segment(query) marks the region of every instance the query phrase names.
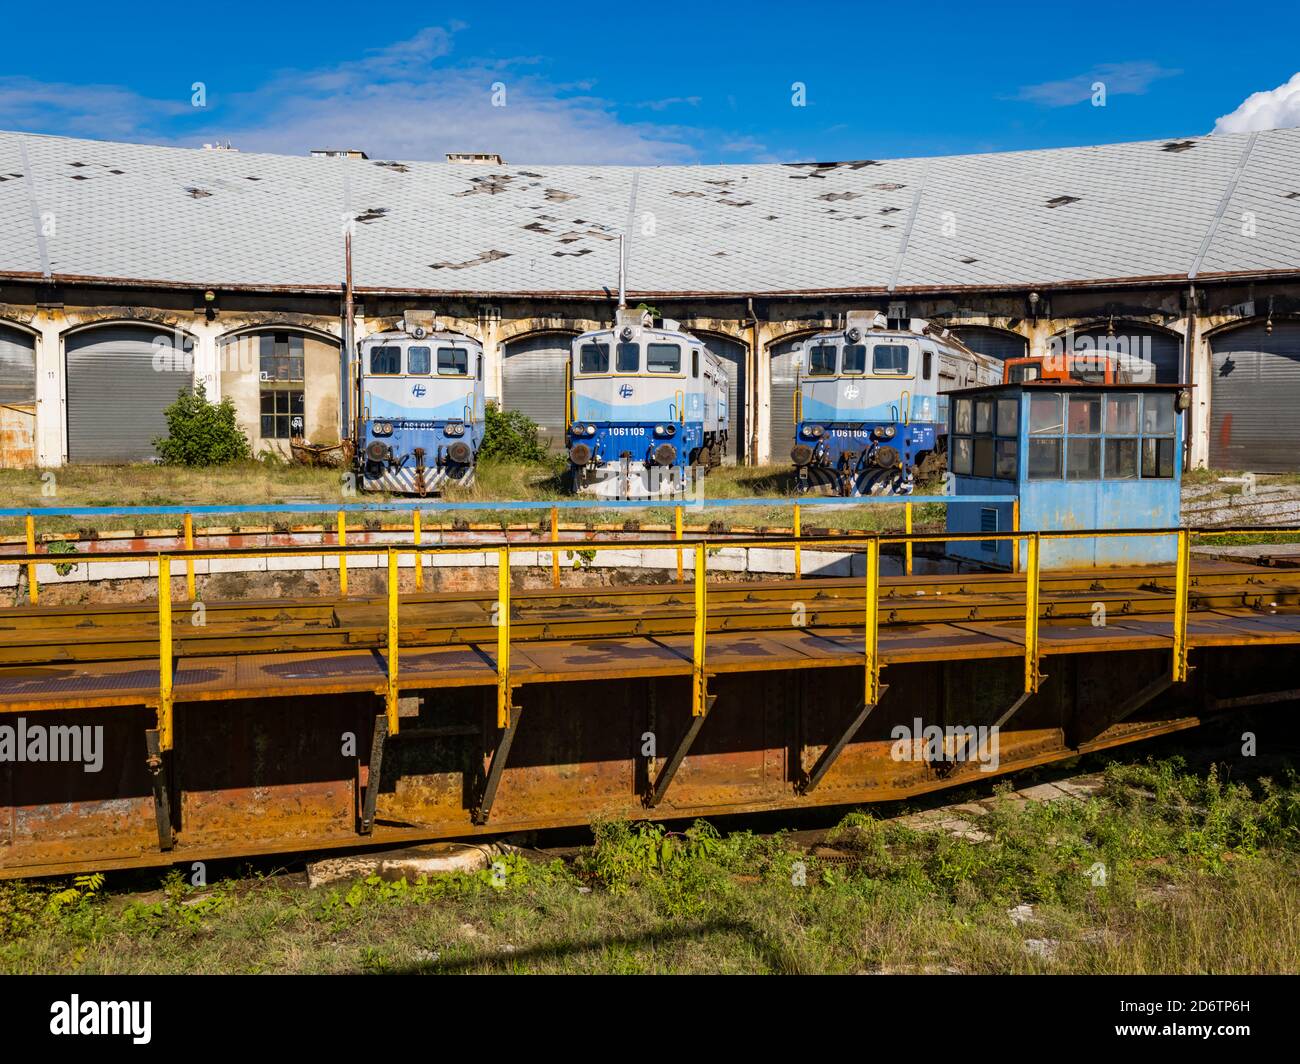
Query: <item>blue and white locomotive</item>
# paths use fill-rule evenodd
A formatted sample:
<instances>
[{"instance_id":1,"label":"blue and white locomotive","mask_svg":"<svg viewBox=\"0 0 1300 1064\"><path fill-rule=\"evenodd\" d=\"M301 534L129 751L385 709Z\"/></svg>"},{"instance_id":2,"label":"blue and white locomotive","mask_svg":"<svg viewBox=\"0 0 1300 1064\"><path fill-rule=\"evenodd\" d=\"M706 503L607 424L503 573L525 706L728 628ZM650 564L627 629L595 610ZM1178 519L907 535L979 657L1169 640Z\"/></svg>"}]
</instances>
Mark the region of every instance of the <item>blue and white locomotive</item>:
<instances>
[{"instance_id":1,"label":"blue and white locomotive","mask_svg":"<svg viewBox=\"0 0 1300 1064\"><path fill-rule=\"evenodd\" d=\"M728 442L728 380L723 361L709 351L703 342L669 320L656 321L648 311L619 308L613 328L584 333L573 340L566 400L566 437L573 490L620 498L639 498L679 493L685 489L689 470L699 472L720 463Z\"/></svg>"},{"instance_id":2,"label":"blue and white locomotive","mask_svg":"<svg viewBox=\"0 0 1300 1064\"><path fill-rule=\"evenodd\" d=\"M889 329L887 318L874 312L849 312L843 330L818 334L803 343L802 373L796 388L795 437L791 455L801 493L818 487L840 496L909 494L917 476L938 472L944 465L947 434L947 392L957 388L996 383L1001 381L1001 363L975 352L945 333L935 333L923 320L912 319L906 329Z\"/></svg>"},{"instance_id":3,"label":"blue and white locomotive","mask_svg":"<svg viewBox=\"0 0 1300 1064\"><path fill-rule=\"evenodd\" d=\"M483 436L484 392L482 347L477 341L461 334L414 326L408 331L384 333L361 341L359 359L359 402L356 436L356 466L362 490L425 495L441 490L447 482L465 485L473 483L475 461Z\"/></svg>"}]
</instances>

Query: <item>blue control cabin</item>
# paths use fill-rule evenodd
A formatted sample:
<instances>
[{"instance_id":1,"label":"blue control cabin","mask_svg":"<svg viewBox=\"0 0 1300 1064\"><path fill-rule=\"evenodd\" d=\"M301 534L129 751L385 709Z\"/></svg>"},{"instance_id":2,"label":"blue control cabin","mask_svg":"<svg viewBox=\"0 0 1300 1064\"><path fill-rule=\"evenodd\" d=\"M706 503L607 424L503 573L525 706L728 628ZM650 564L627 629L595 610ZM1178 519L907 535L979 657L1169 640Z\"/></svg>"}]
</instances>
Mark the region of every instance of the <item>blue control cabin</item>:
<instances>
[{"instance_id":1,"label":"blue control cabin","mask_svg":"<svg viewBox=\"0 0 1300 1064\"><path fill-rule=\"evenodd\" d=\"M1191 395L1183 385L1100 384L1029 382L958 391L951 396L952 427L948 458L954 495L1017 495L1021 531L1170 528L1179 526L1184 411ZM1039 566L1049 568L1137 565L1175 561L1176 542L1173 536L1113 536L1042 540ZM1012 532L1013 503L957 503L947 504L948 532ZM949 542L948 555L999 568L1010 568L1013 558L1010 540L969 540ZM1024 564L1028 547L1020 543L1020 562Z\"/></svg>"},{"instance_id":2,"label":"blue control cabin","mask_svg":"<svg viewBox=\"0 0 1300 1064\"><path fill-rule=\"evenodd\" d=\"M934 331L921 319L912 320L908 329L890 329L886 318L873 312L849 312L844 330L818 334L802 344L801 375L796 387L795 438L791 452L799 491L821 490L836 496L911 494L917 478L935 475L942 470L946 450L947 394L951 389L1001 380L1000 363L972 351L942 331Z\"/></svg>"},{"instance_id":3,"label":"blue control cabin","mask_svg":"<svg viewBox=\"0 0 1300 1064\"><path fill-rule=\"evenodd\" d=\"M355 450L358 479L362 489L424 496L441 490L447 483L472 484L476 459L483 436L484 389L482 348L478 342L458 333L426 330L418 325L409 332L384 333L362 341L359 356L359 400Z\"/></svg>"},{"instance_id":4,"label":"blue control cabin","mask_svg":"<svg viewBox=\"0 0 1300 1064\"><path fill-rule=\"evenodd\" d=\"M670 321L656 322L648 312L619 309L614 328L584 333L573 340L566 403L566 437L573 490L616 498L641 498L680 493L686 488L689 471L700 472L720 463L728 442L728 380L722 361L699 340Z\"/></svg>"}]
</instances>

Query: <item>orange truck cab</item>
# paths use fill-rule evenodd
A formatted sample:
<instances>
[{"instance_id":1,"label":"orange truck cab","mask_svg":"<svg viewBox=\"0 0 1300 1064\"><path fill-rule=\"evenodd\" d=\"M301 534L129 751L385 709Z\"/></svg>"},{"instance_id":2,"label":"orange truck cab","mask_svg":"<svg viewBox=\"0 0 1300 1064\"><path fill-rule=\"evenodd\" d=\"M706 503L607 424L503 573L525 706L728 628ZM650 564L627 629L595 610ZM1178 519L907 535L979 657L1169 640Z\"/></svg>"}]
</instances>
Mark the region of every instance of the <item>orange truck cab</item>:
<instances>
[{"instance_id":1,"label":"orange truck cab","mask_svg":"<svg viewBox=\"0 0 1300 1064\"><path fill-rule=\"evenodd\" d=\"M1066 384L1103 384L1107 385L1131 383L1133 378L1129 370L1120 368L1114 359L1106 355L1088 354L1074 354L1069 356L1055 355L1010 358L1004 362L1003 383L1021 383L1037 381Z\"/></svg>"}]
</instances>

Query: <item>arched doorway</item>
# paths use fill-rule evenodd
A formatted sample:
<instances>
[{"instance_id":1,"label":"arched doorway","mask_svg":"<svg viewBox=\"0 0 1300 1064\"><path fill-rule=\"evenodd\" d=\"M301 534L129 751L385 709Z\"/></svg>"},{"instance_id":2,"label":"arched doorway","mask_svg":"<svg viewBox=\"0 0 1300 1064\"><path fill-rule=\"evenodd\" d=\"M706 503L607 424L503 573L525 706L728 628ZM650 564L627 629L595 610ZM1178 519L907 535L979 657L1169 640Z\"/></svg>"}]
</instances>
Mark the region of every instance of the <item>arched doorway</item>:
<instances>
[{"instance_id":1,"label":"arched doorway","mask_svg":"<svg viewBox=\"0 0 1300 1064\"><path fill-rule=\"evenodd\" d=\"M749 425L747 404L748 382L746 371L747 345L724 336L696 333L709 351L724 361L728 379L728 402L730 418L727 449L723 464L732 465L742 463L748 448L747 434Z\"/></svg>"},{"instance_id":2,"label":"arched doorway","mask_svg":"<svg viewBox=\"0 0 1300 1064\"><path fill-rule=\"evenodd\" d=\"M1300 406L1300 321L1274 322L1271 332L1262 321L1211 336L1211 410L1209 461L1212 468L1264 472L1290 472L1300 469L1300 419L1295 415Z\"/></svg>"},{"instance_id":3,"label":"arched doorway","mask_svg":"<svg viewBox=\"0 0 1300 1064\"><path fill-rule=\"evenodd\" d=\"M769 443L769 462L784 463L789 459L794 442L795 425L794 414L795 394L802 364L802 344L807 335L783 340L769 347L770 362Z\"/></svg>"},{"instance_id":4,"label":"arched doorway","mask_svg":"<svg viewBox=\"0 0 1300 1064\"><path fill-rule=\"evenodd\" d=\"M983 326L953 326L950 331L964 344L978 353L1004 361L1011 358L1025 357L1028 350L1028 340L1024 337L1005 330Z\"/></svg>"},{"instance_id":5,"label":"arched doorway","mask_svg":"<svg viewBox=\"0 0 1300 1064\"><path fill-rule=\"evenodd\" d=\"M1182 338L1176 334L1124 321L1116 321L1109 324L1100 324L1060 334L1052 339L1068 344L1068 336L1073 335L1073 351L1091 351L1112 353L1120 357L1122 362L1126 355L1131 369L1139 361L1150 364L1152 369L1135 378L1140 383L1178 383L1180 378ZM1140 366L1132 370L1138 375L1145 372Z\"/></svg>"},{"instance_id":6,"label":"arched doorway","mask_svg":"<svg viewBox=\"0 0 1300 1064\"><path fill-rule=\"evenodd\" d=\"M240 424L248 434L255 453L270 448L286 453L291 439L298 436L314 444L332 444L339 440L340 403L339 399L340 343L331 336L291 326L274 326L245 330L223 337L218 345L222 396L234 402Z\"/></svg>"},{"instance_id":7,"label":"arched doorway","mask_svg":"<svg viewBox=\"0 0 1300 1064\"><path fill-rule=\"evenodd\" d=\"M32 468L36 461L35 433L36 387L35 339L31 334L0 323L0 468Z\"/></svg>"},{"instance_id":8,"label":"arched doorway","mask_svg":"<svg viewBox=\"0 0 1300 1064\"><path fill-rule=\"evenodd\" d=\"M565 369L569 359L572 334L548 333L532 335L508 342L504 346L502 369L502 407L506 410L519 410L540 425L539 440L549 451L563 450L565 433Z\"/></svg>"},{"instance_id":9,"label":"arched doorway","mask_svg":"<svg viewBox=\"0 0 1300 1064\"><path fill-rule=\"evenodd\" d=\"M188 336L149 325L123 324L84 329L65 338L67 449L69 462L110 463L154 460L156 456L153 440L168 433L163 411L175 401L180 391L192 385L192 341Z\"/></svg>"}]
</instances>

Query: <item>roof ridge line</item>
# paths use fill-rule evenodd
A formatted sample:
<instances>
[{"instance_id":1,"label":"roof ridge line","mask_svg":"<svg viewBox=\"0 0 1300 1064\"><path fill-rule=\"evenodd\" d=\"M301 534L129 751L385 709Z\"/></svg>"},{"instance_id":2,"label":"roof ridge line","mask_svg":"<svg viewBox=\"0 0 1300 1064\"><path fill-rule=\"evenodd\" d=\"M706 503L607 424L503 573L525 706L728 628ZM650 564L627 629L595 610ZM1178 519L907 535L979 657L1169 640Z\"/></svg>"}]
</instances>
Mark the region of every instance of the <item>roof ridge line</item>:
<instances>
[{"instance_id":1,"label":"roof ridge line","mask_svg":"<svg viewBox=\"0 0 1300 1064\"><path fill-rule=\"evenodd\" d=\"M25 183L28 189L31 214L40 263L44 280L48 283L52 277L51 265L48 246L42 224L34 177L27 150L25 135L19 134L19 152L23 167Z\"/></svg>"},{"instance_id":2,"label":"roof ridge line","mask_svg":"<svg viewBox=\"0 0 1300 1064\"><path fill-rule=\"evenodd\" d=\"M1259 135L1260 131L1256 130L1251 132L1244 149L1233 172L1230 176L1222 194L1214 217L1210 223L1204 236L1193 263L1187 275L1188 281L1193 281L1197 278L1204 258L1216 233L1220 222L1235 192L1240 179L1245 169Z\"/></svg>"},{"instance_id":3,"label":"roof ridge line","mask_svg":"<svg viewBox=\"0 0 1300 1064\"><path fill-rule=\"evenodd\" d=\"M920 202L926 187L931 164L928 160L922 172L920 181L913 195L912 202L907 224L901 237L888 287L890 294L895 291L910 241L910 237L919 209Z\"/></svg>"}]
</instances>

